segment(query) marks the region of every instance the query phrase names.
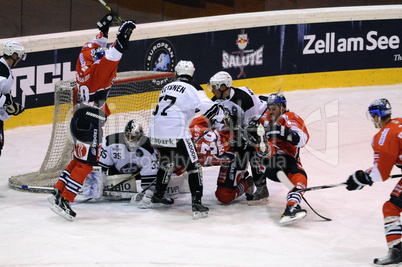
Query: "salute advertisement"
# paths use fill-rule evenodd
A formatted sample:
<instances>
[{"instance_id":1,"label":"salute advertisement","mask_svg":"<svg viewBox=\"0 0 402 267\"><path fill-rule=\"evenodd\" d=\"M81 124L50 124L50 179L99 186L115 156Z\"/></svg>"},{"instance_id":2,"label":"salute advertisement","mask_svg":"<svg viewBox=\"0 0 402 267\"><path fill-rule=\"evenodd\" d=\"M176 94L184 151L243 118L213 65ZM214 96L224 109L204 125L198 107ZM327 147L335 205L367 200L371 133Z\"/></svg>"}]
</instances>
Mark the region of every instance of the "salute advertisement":
<instances>
[{"instance_id":1,"label":"salute advertisement","mask_svg":"<svg viewBox=\"0 0 402 267\"><path fill-rule=\"evenodd\" d=\"M176 63L180 60L190 60L194 63L196 70L195 74L196 82L206 84L211 76L221 70L229 72L234 80L289 75L299 75L324 72L402 68L402 50L401 46L402 32L402 19L386 20L335 22L270 26L220 31L133 41L130 42L130 48L125 51L118 72L137 70L151 70L172 72ZM12 93L27 109L32 108L53 105L54 84L58 81L74 78L76 60L81 48L75 48L29 53L26 61L19 64L18 68L13 69L15 81Z\"/></svg>"}]
</instances>

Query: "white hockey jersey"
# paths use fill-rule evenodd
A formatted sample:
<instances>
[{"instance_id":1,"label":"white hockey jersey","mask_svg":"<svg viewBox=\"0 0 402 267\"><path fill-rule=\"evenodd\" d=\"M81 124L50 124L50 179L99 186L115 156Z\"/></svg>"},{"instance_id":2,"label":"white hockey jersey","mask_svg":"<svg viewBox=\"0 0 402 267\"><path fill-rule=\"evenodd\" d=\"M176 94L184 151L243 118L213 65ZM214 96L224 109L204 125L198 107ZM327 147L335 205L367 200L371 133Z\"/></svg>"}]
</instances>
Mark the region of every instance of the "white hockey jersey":
<instances>
[{"instance_id":1,"label":"white hockey jersey","mask_svg":"<svg viewBox=\"0 0 402 267\"><path fill-rule=\"evenodd\" d=\"M179 139L191 138L192 136L189 128L196 112L200 111L204 113L210 110L215 105L207 96L205 92L200 86L196 86L184 81L177 80L163 87L159 96L159 102L152 114L149 131L152 145L159 145L167 147L176 147L176 140Z\"/></svg>"},{"instance_id":2,"label":"white hockey jersey","mask_svg":"<svg viewBox=\"0 0 402 267\"><path fill-rule=\"evenodd\" d=\"M140 146L136 147L133 151L129 151L124 141L124 133L116 133L106 137L103 142L100 150L99 165L110 170L111 167L115 167L119 173L133 173L140 171L140 178L155 177L159 167L158 164L158 159L159 155L158 151L151 146L148 138L144 136L139 141Z\"/></svg>"},{"instance_id":3,"label":"white hockey jersey","mask_svg":"<svg viewBox=\"0 0 402 267\"><path fill-rule=\"evenodd\" d=\"M13 79L13 75L11 70L4 58L0 58L0 121L4 121L10 118L11 116L5 111L3 107L6 100L6 97L1 94L10 94L12 89Z\"/></svg>"},{"instance_id":4,"label":"white hockey jersey","mask_svg":"<svg viewBox=\"0 0 402 267\"><path fill-rule=\"evenodd\" d=\"M258 118L261 114L263 110L262 108L263 102L256 96L252 90L246 87L232 87L230 93L229 97L222 100L228 100L236 104L242 108L244 112L244 117L243 122L246 126L249 120L249 119L256 116ZM219 100L215 97L211 99L214 101Z\"/></svg>"}]
</instances>

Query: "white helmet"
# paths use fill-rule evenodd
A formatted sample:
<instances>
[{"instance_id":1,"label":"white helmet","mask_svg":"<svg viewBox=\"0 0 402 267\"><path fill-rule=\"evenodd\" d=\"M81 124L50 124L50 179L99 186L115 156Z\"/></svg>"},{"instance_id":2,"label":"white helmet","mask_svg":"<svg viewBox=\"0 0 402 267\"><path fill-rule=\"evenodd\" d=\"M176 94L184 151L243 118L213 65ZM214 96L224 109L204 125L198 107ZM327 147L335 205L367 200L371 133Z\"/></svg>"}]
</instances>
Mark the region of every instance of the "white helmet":
<instances>
[{"instance_id":1,"label":"white helmet","mask_svg":"<svg viewBox=\"0 0 402 267\"><path fill-rule=\"evenodd\" d=\"M135 147L139 146L139 143L138 143L143 135L143 130L141 124L132 120L130 120L126 126L125 128L124 137L125 142L129 150L132 151Z\"/></svg>"},{"instance_id":2,"label":"white helmet","mask_svg":"<svg viewBox=\"0 0 402 267\"><path fill-rule=\"evenodd\" d=\"M190 61L180 60L175 67L175 72L176 76L189 75L187 76L193 77L195 70L195 68L192 62Z\"/></svg>"},{"instance_id":3,"label":"white helmet","mask_svg":"<svg viewBox=\"0 0 402 267\"><path fill-rule=\"evenodd\" d=\"M10 40L6 42L3 47L3 54L11 57L14 53L17 53L19 59L25 60L26 56L24 47L19 43L15 41L11 40Z\"/></svg>"},{"instance_id":4,"label":"white helmet","mask_svg":"<svg viewBox=\"0 0 402 267\"><path fill-rule=\"evenodd\" d=\"M210 78L210 79L207 85L209 91L212 91L212 87L214 87L214 86L218 89L220 88L223 83L227 88L230 88L232 85L232 78L230 74L224 71L219 71L221 72L218 72Z\"/></svg>"}]
</instances>

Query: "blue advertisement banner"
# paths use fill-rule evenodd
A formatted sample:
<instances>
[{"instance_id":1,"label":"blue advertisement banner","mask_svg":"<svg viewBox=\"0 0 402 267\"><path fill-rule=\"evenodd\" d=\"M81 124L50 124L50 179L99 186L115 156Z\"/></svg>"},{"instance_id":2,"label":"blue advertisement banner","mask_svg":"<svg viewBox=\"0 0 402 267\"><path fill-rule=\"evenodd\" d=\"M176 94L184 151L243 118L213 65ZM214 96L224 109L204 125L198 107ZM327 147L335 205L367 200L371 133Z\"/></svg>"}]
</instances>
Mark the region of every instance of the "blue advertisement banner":
<instances>
[{"instance_id":1,"label":"blue advertisement banner","mask_svg":"<svg viewBox=\"0 0 402 267\"><path fill-rule=\"evenodd\" d=\"M176 63L181 59L190 60L194 63L196 70L196 81L201 84L205 84L213 74L221 70L225 70L231 74L234 80L282 75L337 71L388 68L402 68L402 50L401 46L402 32L402 19L392 20L357 21L272 26L202 33L183 36L175 36L163 38L134 41L130 42L130 48L124 54L119 66L119 72L137 70L144 70L173 71ZM54 85L57 81L74 78L75 65L80 48L72 48L32 53L28 54L27 60L19 64L18 68L13 69L15 80L13 95L28 108L53 105L53 97Z\"/></svg>"}]
</instances>

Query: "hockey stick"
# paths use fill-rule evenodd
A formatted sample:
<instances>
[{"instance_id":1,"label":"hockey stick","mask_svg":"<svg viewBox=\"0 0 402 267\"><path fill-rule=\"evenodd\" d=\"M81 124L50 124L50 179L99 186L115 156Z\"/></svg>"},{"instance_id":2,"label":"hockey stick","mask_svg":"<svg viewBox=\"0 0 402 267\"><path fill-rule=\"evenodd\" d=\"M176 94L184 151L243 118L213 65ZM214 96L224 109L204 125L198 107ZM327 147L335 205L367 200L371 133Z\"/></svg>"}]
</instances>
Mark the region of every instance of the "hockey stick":
<instances>
[{"instance_id":1,"label":"hockey stick","mask_svg":"<svg viewBox=\"0 0 402 267\"><path fill-rule=\"evenodd\" d=\"M294 192L300 192L311 191L323 189L332 188L342 186L344 186L348 184L345 182L342 183L334 184L318 186L310 187L302 189L295 189L295 187L291 190L294 190ZM402 174L397 174L396 175L392 175L388 178L402 178Z\"/></svg>"},{"instance_id":2,"label":"hockey stick","mask_svg":"<svg viewBox=\"0 0 402 267\"><path fill-rule=\"evenodd\" d=\"M113 13L115 17L117 17L121 22L125 22L124 21L117 12L115 12L112 8L107 5L105 1L101 0L99 0L100 3L111 12Z\"/></svg>"},{"instance_id":3,"label":"hockey stick","mask_svg":"<svg viewBox=\"0 0 402 267\"><path fill-rule=\"evenodd\" d=\"M294 192L297 192L297 188L291 182L287 176L283 171L278 171L277 174L278 179L280 180L282 184L283 184L290 190ZM302 198L313 212L318 216L323 219L327 221L332 221L332 219L325 217L316 212L303 196L302 197Z\"/></svg>"},{"instance_id":4,"label":"hockey stick","mask_svg":"<svg viewBox=\"0 0 402 267\"><path fill-rule=\"evenodd\" d=\"M134 199L133 203L135 204L133 205L136 205L142 200L144 196L146 191L152 186L156 183L157 178L155 178L150 184L139 193L133 195L132 199Z\"/></svg>"}]
</instances>

